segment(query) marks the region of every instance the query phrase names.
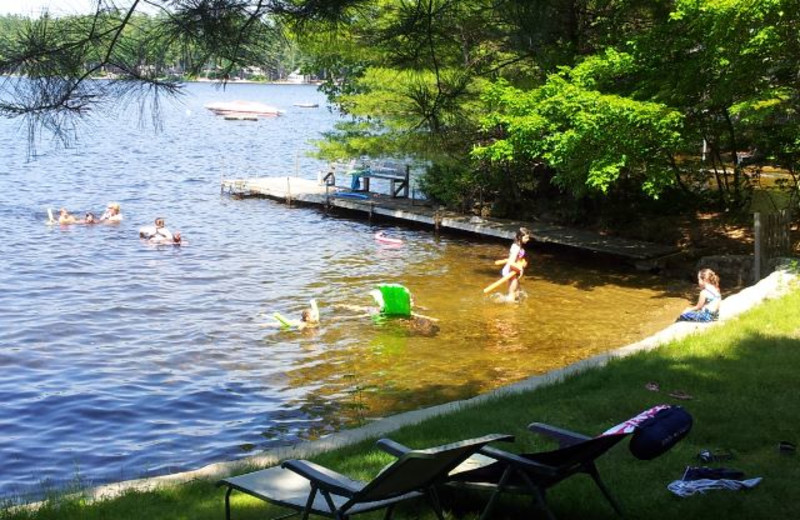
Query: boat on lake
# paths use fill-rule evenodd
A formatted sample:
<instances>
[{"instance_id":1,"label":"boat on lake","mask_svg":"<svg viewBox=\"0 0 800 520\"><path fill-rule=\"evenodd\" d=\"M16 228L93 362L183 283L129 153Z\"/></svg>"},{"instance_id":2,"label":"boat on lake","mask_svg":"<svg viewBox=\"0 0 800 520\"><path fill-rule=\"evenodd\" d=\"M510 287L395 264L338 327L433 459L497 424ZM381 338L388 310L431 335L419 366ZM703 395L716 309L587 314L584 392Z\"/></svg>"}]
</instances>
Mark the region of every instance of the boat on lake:
<instances>
[{"instance_id":1,"label":"boat on lake","mask_svg":"<svg viewBox=\"0 0 800 520\"><path fill-rule=\"evenodd\" d=\"M319 107L319 103L294 103L293 106L301 108L315 108Z\"/></svg>"},{"instance_id":2,"label":"boat on lake","mask_svg":"<svg viewBox=\"0 0 800 520\"><path fill-rule=\"evenodd\" d=\"M283 112L275 107L258 102L237 100L228 102L217 102L206 104L205 108L211 111L217 115L226 116L233 116L246 115L259 117L275 117L281 115Z\"/></svg>"},{"instance_id":3,"label":"boat on lake","mask_svg":"<svg viewBox=\"0 0 800 520\"><path fill-rule=\"evenodd\" d=\"M224 120L247 121L258 121L259 116L255 114L244 113L239 114L223 115Z\"/></svg>"}]
</instances>

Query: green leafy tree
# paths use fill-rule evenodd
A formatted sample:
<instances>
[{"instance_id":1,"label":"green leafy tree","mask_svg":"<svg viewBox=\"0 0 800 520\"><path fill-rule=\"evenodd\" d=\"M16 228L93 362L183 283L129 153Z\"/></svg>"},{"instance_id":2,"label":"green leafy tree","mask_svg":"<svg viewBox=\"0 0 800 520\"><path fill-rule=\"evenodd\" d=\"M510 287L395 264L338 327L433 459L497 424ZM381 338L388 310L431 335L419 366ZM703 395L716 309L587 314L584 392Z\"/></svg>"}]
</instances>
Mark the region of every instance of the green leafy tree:
<instances>
[{"instance_id":1,"label":"green leafy tree","mask_svg":"<svg viewBox=\"0 0 800 520\"><path fill-rule=\"evenodd\" d=\"M665 11L666 2L620 1L589 2L533 1L433 0L424 1L385 0L354 12L348 32L341 34L341 27L318 27L312 46L305 48L330 75L327 90L333 102L354 119L326 136L327 141L319 146L323 157L389 154L418 157L432 165L422 184L427 193L445 202L468 207L472 198L492 197L503 200L518 199L522 190L535 191L537 185L529 170L541 171L541 157L532 164L510 161L498 169L482 160L469 160L472 147L483 139L479 117L486 109L480 95L498 76L519 87L537 87L560 66L574 65L582 55L597 51L611 38L635 33Z\"/></svg>"},{"instance_id":2,"label":"green leafy tree","mask_svg":"<svg viewBox=\"0 0 800 520\"><path fill-rule=\"evenodd\" d=\"M680 145L682 118L679 113L661 104L636 101L624 97L602 93L591 88L592 81L587 81L585 67L575 71L551 76L542 87L524 92L500 81L486 92L485 101L494 109L483 119L487 140L473 150L473 157L496 164L531 163L547 164L550 181L577 198L598 193L607 193L616 184L624 181L627 186L634 185L651 197L656 197L666 188L675 184L677 179L673 155Z\"/></svg>"},{"instance_id":3,"label":"green leafy tree","mask_svg":"<svg viewBox=\"0 0 800 520\"><path fill-rule=\"evenodd\" d=\"M754 162L777 163L792 171L796 170L796 155L793 151L797 127L798 92L797 83L800 72L796 58L799 48L800 7L795 1L773 0L723 1L713 0L678 0L668 18L637 38L631 49L639 66L626 90L632 95L668 104L684 113L686 120L685 139L694 143L694 149L686 151L687 157L697 157L700 144L703 140L709 145L710 168L718 189L718 200L722 206L742 208L750 187L736 152L758 152ZM709 166L690 162L686 164L702 172Z\"/></svg>"}]
</instances>

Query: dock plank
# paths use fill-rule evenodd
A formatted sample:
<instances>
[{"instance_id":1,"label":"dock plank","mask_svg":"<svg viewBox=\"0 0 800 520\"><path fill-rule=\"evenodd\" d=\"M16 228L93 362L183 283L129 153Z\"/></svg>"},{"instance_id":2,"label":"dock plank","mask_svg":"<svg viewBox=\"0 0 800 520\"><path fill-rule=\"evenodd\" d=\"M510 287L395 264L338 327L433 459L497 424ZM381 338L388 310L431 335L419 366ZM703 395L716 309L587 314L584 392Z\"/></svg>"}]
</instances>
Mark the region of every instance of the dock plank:
<instances>
[{"instance_id":1,"label":"dock plank","mask_svg":"<svg viewBox=\"0 0 800 520\"><path fill-rule=\"evenodd\" d=\"M679 248L659 244L602 235L594 232L550 224L462 215L437 208L424 201L394 198L384 195L371 193L364 199L338 194L350 192L338 187L320 185L316 181L289 176L240 179L222 179L220 192L242 197L257 196L285 202L337 208L432 226L443 230L452 229L489 237L512 240L521 225L531 230L534 241L616 256L638 262L648 261L675 254Z\"/></svg>"}]
</instances>

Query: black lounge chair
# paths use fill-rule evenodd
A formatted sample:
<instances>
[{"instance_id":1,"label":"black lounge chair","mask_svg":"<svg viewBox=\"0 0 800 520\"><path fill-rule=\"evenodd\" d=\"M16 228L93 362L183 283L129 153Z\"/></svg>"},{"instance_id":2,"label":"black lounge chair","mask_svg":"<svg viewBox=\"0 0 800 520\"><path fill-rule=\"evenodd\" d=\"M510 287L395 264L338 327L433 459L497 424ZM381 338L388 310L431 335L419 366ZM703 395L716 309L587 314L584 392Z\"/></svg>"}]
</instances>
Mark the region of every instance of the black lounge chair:
<instances>
[{"instance_id":1,"label":"black lounge chair","mask_svg":"<svg viewBox=\"0 0 800 520\"><path fill-rule=\"evenodd\" d=\"M546 492L551 487L576 474L583 473L591 477L617 513L623 517L621 508L601 479L595 463L597 459L636 430L644 422L632 423L633 419L614 428L620 428L614 433L591 437L541 423L530 423L528 429L556 440L560 446L556 450L525 454L515 454L489 447L482 448L479 453L451 473L448 484L454 487L478 490L491 490L492 494L481 515L481 520L487 519L501 493L523 494L532 496L535 506L542 510L548 519L554 520L555 516L547 505ZM681 410L687 419L682 416L680 424L675 424L670 438L659 445L656 452L642 454L631 445L632 451L639 458L650 459L664 452L686 435L691 427L691 417Z\"/></svg>"},{"instance_id":2,"label":"black lounge chair","mask_svg":"<svg viewBox=\"0 0 800 520\"><path fill-rule=\"evenodd\" d=\"M408 450L368 483L354 480L321 466L305 460L287 460L279 466L221 480L217 485L228 487L225 497L226 520L230 520L230 493L235 489L271 503L296 510L305 520L311 514L340 519L375 510L386 509L385 519L389 519L396 504L405 500L426 496L439 519L444 519L434 486L447 478L448 473L489 443L502 440L511 441L513 436L495 434L421 450ZM383 439L377 442L379 447L391 453L398 444L388 439Z\"/></svg>"}]
</instances>

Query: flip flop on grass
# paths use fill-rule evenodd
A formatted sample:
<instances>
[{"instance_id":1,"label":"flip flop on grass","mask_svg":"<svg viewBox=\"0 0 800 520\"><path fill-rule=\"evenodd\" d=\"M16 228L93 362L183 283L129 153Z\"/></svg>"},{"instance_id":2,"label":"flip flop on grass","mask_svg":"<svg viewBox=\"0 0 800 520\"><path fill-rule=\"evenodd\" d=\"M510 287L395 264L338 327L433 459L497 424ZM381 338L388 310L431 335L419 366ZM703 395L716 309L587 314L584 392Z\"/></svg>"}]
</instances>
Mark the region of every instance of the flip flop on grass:
<instances>
[{"instance_id":1,"label":"flip flop on grass","mask_svg":"<svg viewBox=\"0 0 800 520\"><path fill-rule=\"evenodd\" d=\"M679 400L692 400L693 396L680 390L676 390L668 393L669 396Z\"/></svg>"},{"instance_id":2,"label":"flip flop on grass","mask_svg":"<svg viewBox=\"0 0 800 520\"><path fill-rule=\"evenodd\" d=\"M726 450L721 450L713 451L705 449L697 453L697 458L701 461L705 463L728 461L734 458L733 452Z\"/></svg>"}]
</instances>

